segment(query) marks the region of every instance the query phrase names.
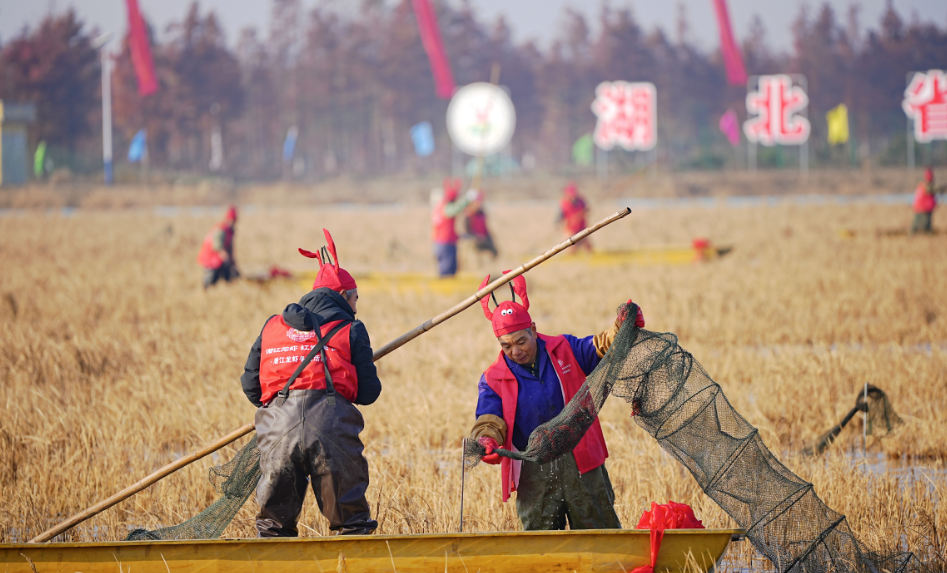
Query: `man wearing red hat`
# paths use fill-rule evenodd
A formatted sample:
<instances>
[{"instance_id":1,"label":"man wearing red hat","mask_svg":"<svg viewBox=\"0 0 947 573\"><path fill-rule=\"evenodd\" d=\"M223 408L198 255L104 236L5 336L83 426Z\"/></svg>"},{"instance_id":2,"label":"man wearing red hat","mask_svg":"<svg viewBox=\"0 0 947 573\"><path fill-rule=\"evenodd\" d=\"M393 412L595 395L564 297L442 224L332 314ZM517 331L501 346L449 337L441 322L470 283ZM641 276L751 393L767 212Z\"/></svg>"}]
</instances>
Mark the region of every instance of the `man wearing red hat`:
<instances>
[{"instance_id":1,"label":"man wearing red hat","mask_svg":"<svg viewBox=\"0 0 947 573\"><path fill-rule=\"evenodd\" d=\"M570 335L549 336L538 333L530 315L525 279L520 276L512 281L513 301L503 301L490 313L487 298L480 300L502 350L497 359L481 376L475 422L470 435L485 447L484 463L501 465L502 496L505 503L516 490L516 509L524 530L564 529L567 521L571 529L621 528L621 524L614 509L614 494L604 463L608 453L601 427L597 418L572 453L545 464L515 461L494 452L496 448L524 451L533 430L556 416L577 392L612 344L624 319L620 315L611 328L597 335L580 338ZM644 327L644 319L639 309L635 324ZM522 302L515 302L517 294Z\"/></svg>"},{"instance_id":2,"label":"man wearing red hat","mask_svg":"<svg viewBox=\"0 0 947 573\"><path fill-rule=\"evenodd\" d=\"M563 196L560 202L560 210L558 219L562 224L568 238L586 228L586 215L588 208L584 199L578 192L575 182L569 182L563 190ZM575 246L589 251L593 250L588 239L584 239Z\"/></svg>"},{"instance_id":3,"label":"man wearing red hat","mask_svg":"<svg viewBox=\"0 0 947 573\"><path fill-rule=\"evenodd\" d=\"M298 304L289 304L281 314L270 317L250 351L241 381L245 395L258 408L255 418L262 476L256 492L260 510L256 520L259 537L297 537L297 523L308 484L312 487L318 506L335 534L369 534L377 528L365 496L370 478L359 435L364 427L363 417L355 406L373 404L381 392L367 330L355 317L358 295L355 279L339 266L335 245L328 231L324 230L328 246L319 254L299 249L304 256L318 259L320 269L312 291L303 296Z\"/></svg>"},{"instance_id":4,"label":"man wearing red hat","mask_svg":"<svg viewBox=\"0 0 947 573\"><path fill-rule=\"evenodd\" d=\"M221 279L228 282L238 277L239 273L233 258L233 239L237 214L235 206L231 205L228 209L222 222L218 223L205 237L200 251L197 260L205 269L203 284L205 290Z\"/></svg>"},{"instance_id":5,"label":"man wearing red hat","mask_svg":"<svg viewBox=\"0 0 947 573\"><path fill-rule=\"evenodd\" d=\"M482 191L478 190L471 190L469 194L471 201L464 210L465 218L465 225L467 233L474 241L474 246L477 252L489 252L494 260L498 254L487 224L486 214L483 207L484 201L484 195Z\"/></svg>"},{"instance_id":6,"label":"man wearing red hat","mask_svg":"<svg viewBox=\"0 0 947 573\"><path fill-rule=\"evenodd\" d=\"M911 234L922 233L932 233L932 213L936 206L936 191L934 187L934 178L932 169L929 167L925 170L924 177L924 181L917 186L913 205L914 217L911 228Z\"/></svg>"},{"instance_id":7,"label":"man wearing red hat","mask_svg":"<svg viewBox=\"0 0 947 573\"><path fill-rule=\"evenodd\" d=\"M443 185L443 196L435 203L432 213L432 238L434 246L434 254L438 264L438 272L440 277L450 277L455 275L457 271L457 245L458 237L455 227L455 218L463 212L469 202L469 198L458 198L462 182L458 179L445 178Z\"/></svg>"}]
</instances>

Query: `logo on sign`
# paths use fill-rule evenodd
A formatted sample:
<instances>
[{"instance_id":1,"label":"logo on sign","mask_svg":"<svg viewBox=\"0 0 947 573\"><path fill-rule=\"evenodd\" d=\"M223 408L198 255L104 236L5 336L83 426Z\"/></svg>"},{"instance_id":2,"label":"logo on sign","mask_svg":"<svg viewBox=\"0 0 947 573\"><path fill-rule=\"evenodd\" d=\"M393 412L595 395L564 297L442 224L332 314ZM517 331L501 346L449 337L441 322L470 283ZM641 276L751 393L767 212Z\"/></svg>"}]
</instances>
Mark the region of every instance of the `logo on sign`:
<instances>
[{"instance_id":1,"label":"logo on sign","mask_svg":"<svg viewBox=\"0 0 947 573\"><path fill-rule=\"evenodd\" d=\"M314 330L310 331L301 331L291 327L287 330L286 336L297 343L312 339L316 336L316 332Z\"/></svg>"}]
</instances>

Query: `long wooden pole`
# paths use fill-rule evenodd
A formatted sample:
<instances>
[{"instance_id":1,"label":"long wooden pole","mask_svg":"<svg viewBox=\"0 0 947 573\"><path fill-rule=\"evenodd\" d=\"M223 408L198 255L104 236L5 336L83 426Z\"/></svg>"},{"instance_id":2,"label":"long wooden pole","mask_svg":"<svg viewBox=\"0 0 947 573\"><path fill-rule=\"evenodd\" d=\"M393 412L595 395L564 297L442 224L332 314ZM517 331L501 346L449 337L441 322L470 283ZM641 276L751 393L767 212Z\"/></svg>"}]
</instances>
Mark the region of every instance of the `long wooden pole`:
<instances>
[{"instance_id":1,"label":"long wooden pole","mask_svg":"<svg viewBox=\"0 0 947 573\"><path fill-rule=\"evenodd\" d=\"M460 303L427 321L379 349L374 354L374 359L377 360L410 341L479 302L483 297L549 259L597 231L631 213L631 208L626 208L611 215L574 235L514 270L501 276Z\"/></svg>"},{"instance_id":2,"label":"long wooden pole","mask_svg":"<svg viewBox=\"0 0 947 573\"><path fill-rule=\"evenodd\" d=\"M387 344L373 353L373 361L377 361L393 351L477 303L480 299L524 273L606 226L632 213L629 208L625 208L581 231L537 257L493 281L470 297ZM174 472L206 456L240 438L252 432L255 428L252 422L237 429L216 441L163 467L155 472L108 498L76 514L32 539L30 543L45 542L146 488Z\"/></svg>"}]
</instances>

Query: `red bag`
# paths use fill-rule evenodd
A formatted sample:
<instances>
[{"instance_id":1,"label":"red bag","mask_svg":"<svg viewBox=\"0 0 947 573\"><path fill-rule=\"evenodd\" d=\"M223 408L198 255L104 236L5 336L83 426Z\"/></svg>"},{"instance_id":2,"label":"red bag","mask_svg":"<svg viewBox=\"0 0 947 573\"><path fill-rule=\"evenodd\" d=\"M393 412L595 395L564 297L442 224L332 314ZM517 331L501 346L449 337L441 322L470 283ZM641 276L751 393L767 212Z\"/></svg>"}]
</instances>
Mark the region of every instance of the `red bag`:
<instances>
[{"instance_id":1,"label":"red bag","mask_svg":"<svg viewBox=\"0 0 947 573\"><path fill-rule=\"evenodd\" d=\"M696 518L690 506L669 501L668 504L659 504L652 502L650 511L644 511L636 529L650 529L650 538L651 560L650 566L642 566L634 569L631 573L653 573L665 529L704 529L702 522Z\"/></svg>"}]
</instances>

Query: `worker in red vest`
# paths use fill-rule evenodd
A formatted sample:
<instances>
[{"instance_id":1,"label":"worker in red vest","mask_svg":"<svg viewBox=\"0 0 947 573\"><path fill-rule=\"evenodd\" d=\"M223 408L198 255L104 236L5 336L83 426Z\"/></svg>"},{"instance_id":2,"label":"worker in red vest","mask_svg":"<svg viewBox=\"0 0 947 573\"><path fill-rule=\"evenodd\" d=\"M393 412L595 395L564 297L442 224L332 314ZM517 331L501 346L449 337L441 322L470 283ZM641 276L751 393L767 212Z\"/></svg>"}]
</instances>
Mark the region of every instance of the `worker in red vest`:
<instances>
[{"instance_id":1,"label":"worker in red vest","mask_svg":"<svg viewBox=\"0 0 947 573\"><path fill-rule=\"evenodd\" d=\"M560 204L560 208L558 220L563 226L566 236L570 237L586 228L586 215L588 208L584 199L578 192L575 182L569 182L563 190L563 194ZM584 239L576 244L576 247L584 249L591 252L592 248L588 239Z\"/></svg>"},{"instance_id":2,"label":"worker in red vest","mask_svg":"<svg viewBox=\"0 0 947 573\"><path fill-rule=\"evenodd\" d=\"M438 264L438 272L440 277L450 277L455 275L458 267L457 260L457 245L458 237L455 227L455 218L462 213L469 203L469 197L458 198L462 182L458 179L445 178L443 185L443 196L435 203L432 213L432 238L434 246L434 254Z\"/></svg>"},{"instance_id":3,"label":"worker in red vest","mask_svg":"<svg viewBox=\"0 0 947 573\"><path fill-rule=\"evenodd\" d=\"M221 279L228 282L240 276L233 257L233 241L235 226L237 219L237 212L235 206L231 205L228 209L223 220L214 227L205 237L198 255L197 261L206 269L202 286L206 289Z\"/></svg>"},{"instance_id":4,"label":"worker in red vest","mask_svg":"<svg viewBox=\"0 0 947 573\"><path fill-rule=\"evenodd\" d=\"M502 494L504 503L516 491L516 510L524 530L564 529L567 521L571 529L621 528L621 524L614 509L614 494L604 463L608 453L600 424L597 418L572 453L545 464L515 461L494 452L499 446L514 451L526 451L530 434L539 426L557 416L580 388L610 347L623 321L621 315L612 327L596 335L579 338L568 334L553 336L539 334L530 316L525 280L521 275L512 282L513 300L501 302L491 313L486 296L481 302L501 348L498 358L481 376L478 387L479 397L471 436L486 448L483 462L501 465ZM644 319L639 309L635 323L643 328ZM522 303L514 301L518 294ZM481 288L490 280L488 276Z\"/></svg>"},{"instance_id":5,"label":"worker in red vest","mask_svg":"<svg viewBox=\"0 0 947 573\"><path fill-rule=\"evenodd\" d=\"M482 191L478 190L471 190L469 195L472 200L466 207L464 211L465 217L465 224L467 235L473 239L476 251L489 253L494 260L497 257L498 253L487 225L486 214L483 207L484 199L484 195Z\"/></svg>"},{"instance_id":6,"label":"worker in red vest","mask_svg":"<svg viewBox=\"0 0 947 573\"><path fill-rule=\"evenodd\" d=\"M934 187L934 175L932 170L929 166L925 171L923 182L918 184L915 192L915 196L913 205L914 217L911 228L911 234L922 233L932 233L932 214L936 206L936 191Z\"/></svg>"},{"instance_id":7,"label":"worker in red vest","mask_svg":"<svg viewBox=\"0 0 947 573\"><path fill-rule=\"evenodd\" d=\"M303 296L298 304L289 304L281 314L270 317L250 350L241 383L247 398L258 408L255 418L262 476L256 492L260 510L256 520L259 537L294 537L307 487L310 483L321 513L329 520L330 529L337 534L369 534L377 528L365 496L369 481L368 466L359 436L365 425L357 406L373 404L381 392L367 329L355 318L358 295L357 285L351 274L340 267L334 243L328 231L323 230L328 244L319 255L300 249L301 254L319 260L320 268L312 291Z\"/></svg>"}]
</instances>

